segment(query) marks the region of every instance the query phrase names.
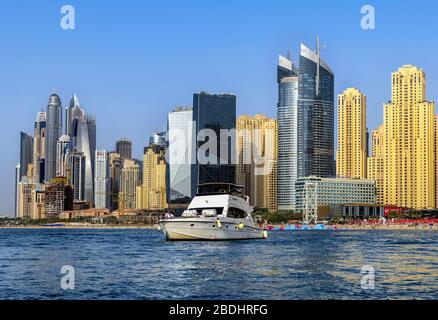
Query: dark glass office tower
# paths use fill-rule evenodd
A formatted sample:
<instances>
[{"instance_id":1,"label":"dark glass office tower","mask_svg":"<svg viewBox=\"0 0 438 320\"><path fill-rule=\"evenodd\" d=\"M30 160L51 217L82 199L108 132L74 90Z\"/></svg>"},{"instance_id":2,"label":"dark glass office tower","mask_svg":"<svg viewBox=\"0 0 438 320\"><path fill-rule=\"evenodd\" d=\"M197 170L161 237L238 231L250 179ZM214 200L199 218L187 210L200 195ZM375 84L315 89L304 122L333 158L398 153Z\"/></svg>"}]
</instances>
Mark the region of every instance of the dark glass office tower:
<instances>
[{"instance_id":1,"label":"dark glass office tower","mask_svg":"<svg viewBox=\"0 0 438 320\"><path fill-rule=\"evenodd\" d=\"M195 173L196 180L198 184L213 182L218 182L235 183L235 149L236 107L236 96L229 94L223 94L215 95L202 92L194 95L193 100L193 119L196 129L196 136L199 140L201 130L206 129L210 129L215 132L217 139L217 145L216 154L210 155L212 159L215 159L214 163L200 164L198 158ZM225 135L221 136L221 129L229 130L230 137L228 139L228 146L227 151L229 155L221 154L220 142L221 138L226 139ZM206 143L197 141L197 150ZM223 164L224 161L228 164Z\"/></svg>"},{"instance_id":2,"label":"dark glass office tower","mask_svg":"<svg viewBox=\"0 0 438 320\"><path fill-rule=\"evenodd\" d=\"M305 46L301 44L301 52L299 60L299 79L298 84L299 88L298 109L298 177L306 177L314 175L320 177L331 177L335 175L334 156L334 74L326 63L320 59L319 48L314 52Z\"/></svg>"},{"instance_id":3,"label":"dark glass office tower","mask_svg":"<svg viewBox=\"0 0 438 320\"><path fill-rule=\"evenodd\" d=\"M33 137L21 131L20 136L20 172L19 179L21 182L21 178L27 174L28 170L28 165L33 163Z\"/></svg>"},{"instance_id":4,"label":"dark glass office tower","mask_svg":"<svg viewBox=\"0 0 438 320\"><path fill-rule=\"evenodd\" d=\"M116 153L120 154L121 159L132 159L132 142L125 138L122 138L116 142Z\"/></svg>"},{"instance_id":5,"label":"dark glass office tower","mask_svg":"<svg viewBox=\"0 0 438 320\"><path fill-rule=\"evenodd\" d=\"M62 131L62 111L61 100L57 94L52 94L49 98L46 115L46 143L45 176L45 180L49 181L56 176L56 149L58 140L61 135Z\"/></svg>"}]
</instances>

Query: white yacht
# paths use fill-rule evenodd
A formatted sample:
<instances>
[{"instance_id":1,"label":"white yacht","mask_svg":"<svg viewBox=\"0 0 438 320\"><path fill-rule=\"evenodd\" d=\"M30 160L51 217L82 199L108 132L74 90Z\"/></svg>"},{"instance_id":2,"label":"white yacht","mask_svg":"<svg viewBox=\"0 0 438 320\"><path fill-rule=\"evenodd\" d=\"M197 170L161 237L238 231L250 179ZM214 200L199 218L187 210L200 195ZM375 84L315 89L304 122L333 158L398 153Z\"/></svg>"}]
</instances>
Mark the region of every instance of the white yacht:
<instances>
[{"instance_id":1,"label":"white yacht","mask_svg":"<svg viewBox=\"0 0 438 320\"><path fill-rule=\"evenodd\" d=\"M256 239L262 239L267 237L267 232L258 227L251 214L253 210L249 203L249 198L245 194L245 187L224 183L209 183L198 186L198 193L192 200L187 210L184 211L181 217L164 219L159 222L159 228L165 235L168 240L233 240Z\"/></svg>"}]
</instances>

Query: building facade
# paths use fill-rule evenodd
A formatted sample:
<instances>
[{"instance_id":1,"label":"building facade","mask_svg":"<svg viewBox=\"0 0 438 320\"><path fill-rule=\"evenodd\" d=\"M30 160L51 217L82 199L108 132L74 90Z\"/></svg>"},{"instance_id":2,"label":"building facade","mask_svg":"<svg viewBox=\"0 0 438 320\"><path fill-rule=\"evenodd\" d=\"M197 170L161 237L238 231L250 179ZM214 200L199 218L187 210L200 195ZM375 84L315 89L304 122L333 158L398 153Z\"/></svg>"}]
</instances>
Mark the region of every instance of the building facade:
<instances>
[{"instance_id":1,"label":"building facade","mask_svg":"<svg viewBox=\"0 0 438 320\"><path fill-rule=\"evenodd\" d=\"M405 65L392 74L392 98L390 103L384 105L385 149L385 161L384 165L385 177L384 200L385 205L392 205L400 207L420 209L427 208L435 208L435 166L434 161L435 157L434 124L434 103L426 100L426 90L425 74L423 70L411 65Z\"/></svg>"},{"instance_id":2,"label":"building facade","mask_svg":"<svg viewBox=\"0 0 438 320\"><path fill-rule=\"evenodd\" d=\"M125 138L120 138L116 143L116 154L117 152L120 156L122 160L127 159L132 159L132 142L129 140Z\"/></svg>"},{"instance_id":3,"label":"building facade","mask_svg":"<svg viewBox=\"0 0 438 320\"><path fill-rule=\"evenodd\" d=\"M44 202L45 210L45 218L57 218L64 211L68 211L73 210L73 191L71 186L67 183L67 179L63 177L53 178L45 188Z\"/></svg>"},{"instance_id":4,"label":"building facade","mask_svg":"<svg viewBox=\"0 0 438 320\"><path fill-rule=\"evenodd\" d=\"M121 179L118 208L123 210L126 209L136 209L136 195L137 187L140 186L139 175L139 166L133 160L127 159L123 159L123 166L121 174Z\"/></svg>"},{"instance_id":5,"label":"building facade","mask_svg":"<svg viewBox=\"0 0 438 320\"><path fill-rule=\"evenodd\" d=\"M272 176L277 174L275 169L277 157L277 123L275 119L268 118L262 115L248 116L238 116L236 135L237 135L236 148L236 154L237 158L236 167L236 183L245 186L249 197L251 205L261 208L268 208L272 211L276 210L272 201L277 196L276 191L276 187L273 183L276 179Z\"/></svg>"},{"instance_id":6,"label":"building facade","mask_svg":"<svg viewBox=\"0 0 438 320\"><path fill-rule=\"evenodd\" d=\"M84 200L89 202L91 206L94 202L94 188L95 166L96 138L96 121L95 117L86 113L79 102L78 97L74 94L71 98L69 106L66 112L66 134L71 138L70 150L83 153L85 162Z\"/></svg>"},{"instance_id":7,"label":"building facade","mask_svg":"<svg viewBox=\"0 0 438 320\"><path fill-rule=\"evenodd\" d=\"M338 95L338 147L336 159L336 173L338 177L364 179L367 177L367 140L366 117L366 97L358 90L354 88L348 88L343 93Z\"/></svg>"},{"instance_id":8,"label":"building facade","mask_svg":"<svg viewBox=\"0 0 438 320\"><path fill-rule=\"evenodd\" d=\"M28 173L29 165L33 165L33 137L21 131L20 136L20 178L27 175Z\"/></svg>"},{"instance_id":9,"label":"building facade","mask_svg":"<svg viewBox=\"0 0 438 320\"><path fill-rule=\"evenodd\" d=\"M195 181L199 184L215 182L235 183L235 148L236 138L235 134L236 126L236 96L229 94L211 94L204 92L194 94L193 99L193 118L197 140L196 147L196 152L197 158L195 170ZM221 147L221 141L225 147Z\"/></svg>"},{"instance_id":10,"label":"building facade","mask_svg":"<svg viewBox=\"0 0 438 320\"><path fill-rule=\"evenodd\" d=\"M299 93L298 104L298 177L306 177L315 175L321 177L333 177L335 174L334 151L334 74L330 68L320 57L319 43L317 43L317 48L316 53L302 44L299 60L299 70L298 89Z\"/></svg>"},{"instance_id":11,"label":"building facade","mask_svg":"<svg viewBox=\"0 0 438 320\"><path fill-rule=\"evenodd\" d=\"M166 200L166 171L165 150L164 146L153 144L144 149L143 168L143 184L141 187L141 197L137 197L141 203L137 203L137 208L149 210L162 210L167 207Z\"/></svg>"},{"instance_id":12,"label":"building facade","mask_svg":"<svg viewBox=\"0 0 438 320\"><path fill-rule=\"evenodd\" d=\"M121 182L121 177L123 165L123 161L118 153L112 152L109 155L110 179L110 207L112 212L118 209L119 199L120 186Z\"/></svg>"},{"instance_id":13,"label":"building facade","mask_svg":"<svg viewBox=\"0 0 438 320\"><path fill-rule=\"evenodd\" d=\"M197 187L195 179L195 165L196 161L195 152L195 128L193 120L193 109L190 107L178 107L168 114L167 127L166 176L166 184L167 204L172 208L187 207L191 200L195 196Z\"/></svg>"},{"instance_id":14,"label":"building facade","mask_svg":"<svg viewBox=\"0 0 438 320\"><path fill-rule=\"evenodd\" d=\"M34 126L33 149L33 160L34 176L36 180L40 183L44 182L45 160L46 130L46 112L39 112L35 121Z\"/></svg>"},{"instance_id":15,"label":"building facade","mask_svg":"<svg viewBox=\"0 0 438 320\"><path fill-rule=\"evenodd\" d=\"M385 175L384 167L385 155L385 130L382 124L378 129L373 131L371 135L371 145L372 143L371 152L371 156L367 160L367 178L375 181L376 187L376 202L378 205L382 205L385 203L384 198L384 191L385 185L384 181Z\"/></svg>"},{"instance_id":16,"label":"building facade","mask_svg":"<svg viewBox=\"0 0 438 320\"><path fill-rule=\"evenodd\" d=\"M46 114L46 123L47 127L46 132L46 143L45 176L45 180L48 181L56 176L56 153L57 143L62 133L62 112L61 100L57 94L52 94L49 98Z\"/></svg>"},{"instance_id":17,"label":"building facade","mask_svg":"<svg viewBox=\"0 0 438 320\"><path fill-rule=\"evenodd\" d=\"M59 177L67 177L67 158L70 148L70 137L67 135L62 135L59 139L57 144L56 159L56 175Z\"/></svg>"},{"instance_id":18,"label":"building facade","mask_svg":"<svg viewBox=\"0 0 438 320\"><path fill-rule=\"evenodd\" d=\"M86 175L85 166L85 155L81 152L75 151L71 151L67 157L67 178L68 184L72 186L73 190L73 200L76 202L85 200L85 173Z\"/></svg>"},{"instance_id":19,"label":"building facade","mask_svg":"<svg viewBox=\"0 0 438 320\"><path fill-rule=\"evenodd\" d=\"M95 167L96 171L95 176L95 197L94 201L95 205L95 208L100 209L109 208L110 204L110 179L109 172L110 174L109 165L109 156L107 151L103 150L96 150L96 154L95 159L96 162Z\"/></svg>"},{"instance_id":20,"label":"building facade","mask_svg":"<svg viewBox=\"0 0 438 320\"><path fill-rule=\"evenodd\" d=\"M293 210L295 207L295 185L298 175L298 92L298 74L290 59L280 56L277 68L278 96L277 110L278 130L278 173L277 188L278 194L277 198L278 206L278 210Z\"/></svg>"},{"instance_id":21,"label":"building facade","mask_svg":"<svg viewBox=\"0 0 438 320\"><path fill-rule=\"evenodd\" d=\"M363 204L374 205L376 201L375 188L375 182L371 180L363 179L331 178L324 178L312 176L313 177L299 178L296 184L297 208L299 210L304 210L305 188L306 184L309 183L316 185L316 194L318 206L327 206L351 204Z\"/></svg>"}]
</instances>

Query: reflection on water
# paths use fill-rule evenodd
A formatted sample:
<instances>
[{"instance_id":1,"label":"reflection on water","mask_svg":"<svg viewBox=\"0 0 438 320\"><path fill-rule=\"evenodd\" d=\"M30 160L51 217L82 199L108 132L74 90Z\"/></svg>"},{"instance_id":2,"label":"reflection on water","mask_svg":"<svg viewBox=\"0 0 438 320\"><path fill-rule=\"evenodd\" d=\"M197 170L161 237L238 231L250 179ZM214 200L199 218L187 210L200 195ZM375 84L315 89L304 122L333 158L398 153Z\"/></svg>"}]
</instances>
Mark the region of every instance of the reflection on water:
<instances>
[{"instance_id":1,"label":"reflection on water","mask_svg":"<svg viewBox=\"0 0 438 320\"><path fill-rule=\"evenodd\" d=\"M389 299L438 299L438 231L306 231L272 232L268 240L229 242L166 242L159 232L150 230L0 230L0 298L5 299ZM62 291L59 284L61 277L60 270L62 265L73 265L76 271L76 289L72 291ZM360 287L361 269L365 265L372 265L375 270L375 290L365 290Z\"/></svg>"}]
</instances>

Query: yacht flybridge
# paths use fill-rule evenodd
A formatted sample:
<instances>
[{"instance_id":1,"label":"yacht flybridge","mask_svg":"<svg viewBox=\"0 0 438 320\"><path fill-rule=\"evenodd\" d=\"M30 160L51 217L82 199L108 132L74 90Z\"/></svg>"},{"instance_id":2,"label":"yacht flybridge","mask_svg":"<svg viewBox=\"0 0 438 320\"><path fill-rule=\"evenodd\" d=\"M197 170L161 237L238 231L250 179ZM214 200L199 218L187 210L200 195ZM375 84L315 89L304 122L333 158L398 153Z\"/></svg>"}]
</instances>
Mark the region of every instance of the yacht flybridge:
<instances>
[{"instance_id":1,"label":"yacht flybridge","mask_svg":"<svg viewBox=\"0 0 438 320\"><path fill-rule=\"evenodd\" d=\"M198 193L192 200L187 210L184 211L181 217L164 219L159 222L159 227L168 240L233 240L256 239L262 239L267 237L267 232L259 228L252 216L253 209L249 202L249 198L245 194L245 187L227 183L206 183L198 186Z\"/></svg>"}]
</instances>

